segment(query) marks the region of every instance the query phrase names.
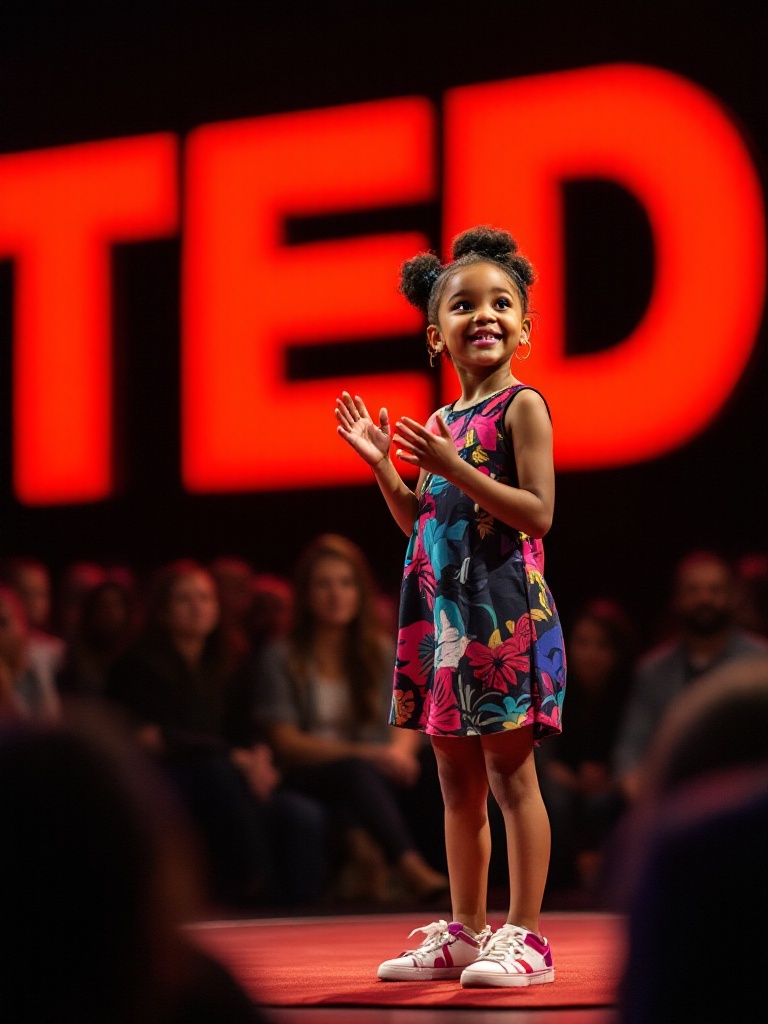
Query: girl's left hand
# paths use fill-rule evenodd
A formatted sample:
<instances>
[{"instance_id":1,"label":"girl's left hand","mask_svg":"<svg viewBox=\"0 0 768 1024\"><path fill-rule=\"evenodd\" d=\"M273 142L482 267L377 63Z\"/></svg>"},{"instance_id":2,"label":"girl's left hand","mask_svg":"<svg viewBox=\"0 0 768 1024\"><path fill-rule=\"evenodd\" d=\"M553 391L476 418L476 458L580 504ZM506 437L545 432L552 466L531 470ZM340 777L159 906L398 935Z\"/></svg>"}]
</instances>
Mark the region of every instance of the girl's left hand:
<instances>
[{"instance_id":1,"label":"girl's left hand","mask_svg":"<svg viewBox=\"0 0 768 1024\"><path fill-rule=\"evenodd\" d=\"M433 421L437 429L436 433L409 417L404 417L396 423L396 433L393 440L399 446L396 452L398 458L427 472L450 479L451 470L462 465L462 461L456 450L455 443L448 427L442 416L436 415Z\"/></svg>"}]
</instances>

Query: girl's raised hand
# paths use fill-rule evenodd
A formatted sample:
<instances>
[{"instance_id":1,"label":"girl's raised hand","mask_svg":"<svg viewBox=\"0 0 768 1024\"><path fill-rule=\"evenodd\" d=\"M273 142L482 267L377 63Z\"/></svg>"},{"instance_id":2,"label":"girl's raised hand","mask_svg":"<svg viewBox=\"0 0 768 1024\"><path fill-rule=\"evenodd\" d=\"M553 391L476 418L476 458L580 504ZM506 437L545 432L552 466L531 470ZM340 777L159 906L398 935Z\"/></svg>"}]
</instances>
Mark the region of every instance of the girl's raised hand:
<instances>
[{"instance_id":1,"label":"girl's raised hand","mask_svg":"<svg viewBox=\"0 0 768 1024\"><path fill-rule=\"evenodd\" d=\"M393 440L400 446L396 453L398 458L428 472L450 479L451 469L462 465L462 461L456 450L454 440L443 417L437 414L433 421L437 429L436 433L409 417L404 417L396 423L397 432Z\"/></svg>"},{"instance_id":2,"label":"girl's raised hand","mask_svg":"<svg viewBox=\"0 0 768 1024\"><path fill-rule=\"evenodd\" d=\"M375 466L388 456L391 439L391 434L388 415L386 408L381 408L379 416L379 426L375 425L360 396L351 397L349 393L343 392L341 397L336 400L335 414L338 421L337 433L370 465Z\"/></svg>"}]
</instances>

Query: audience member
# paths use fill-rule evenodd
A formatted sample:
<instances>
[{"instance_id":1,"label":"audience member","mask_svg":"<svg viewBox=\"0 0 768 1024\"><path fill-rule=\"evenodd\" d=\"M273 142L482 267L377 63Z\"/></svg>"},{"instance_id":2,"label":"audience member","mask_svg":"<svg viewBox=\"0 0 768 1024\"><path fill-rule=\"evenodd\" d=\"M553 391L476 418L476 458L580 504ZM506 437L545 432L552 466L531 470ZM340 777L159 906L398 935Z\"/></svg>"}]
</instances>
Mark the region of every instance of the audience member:
<instances>
[{"instance_id":1,"label":"audience member","mask_svg":"<svg viewBox=\"0 0 768 1024\"><path fill-rule=\"evenodd\" d=\"M13 557L6 560L3 566L3 581L15 591L23 606L30 631L48 631L51 609L51 592L50 577L47 567L39 560L23 557Z\"/></svg>"},{"instance_id":2,"label":"audience member","mask_svg":"<svg viewBox=\"0 0 768 1024\"><path fill-rule=\"evenodd\" d=\"M107 577L105 569L96 563L85 561L77 561L67 566L60 580L55 607L54 620L57 634L62 637L67 644L74 640L78 631L82 606L86 594L96 586L106 581Z\"/></svg>"},{"instance_id":3,"label":"audience member","mask_svg":"<svg viewBox=\"0 0 768 1024\"><path fill-rule=\"evenodd\" d=\"M322 801L332 812L335 826L346 836L349 854L366 868L366 897L386 898L386 865L393 865L410 890L422 897L446 890L447 878L432 868L418 851L395 798L397 788L415 785L420 774L419 735L387 727L392 688L393 651L381 634L376 621L369 569L359 548L341 536L325 535L313 542L300 557L295 578L295 618L288 640L269 645L259 662L257 709L291 787Z\"/></svg>"},{"instance_id":4,"label":"audience member","mask_svg":"<svg viewBox=\"0 0 768 1024\"><path fill-rule=\"evenodd\" d=\"M244 655L249 649L248 625L254 598L252 586L254 575L253 567L244 559L228 556L223 556L213 560L208 567L215 582L218 596L221 628L228 634L229 641Z\"/></svg>"},{"instance_id":5,"label":"audience member","mask_svg":"<svg viewBox=\"0 0 768 1024\"><path fill-rule=\"evenodd\" d=\"M711 552L699 552L684 558L675 571L672 610L677 628L677 636L646 656L638 667L614 754L615 773L625 798L631 802L637 798L640 766L665 712L677 696L694 680L720 665L768 650L766 641L739 628L734 624L735 604L735 584L733 574L723 559Z\"/></svg>"},{"instance_id":6,"label":"audience member","mask_svg":"<svg viewBox=\"0 0 768 1024\"><path fill-rule=\"evenodd\" d=\"M229 684L237 665L237 655L227 647L219 622L216 588L210 574L195 562L182 560L158 570L147 599L144 629L138 641L115 665L110 675L110 696L129 709L142 728L142 737L156 748L172 750L194 746L214 746L221 741Z\"/></svg>"},{"instance_id":7,"label":"audience member","mask_svg":"<svg viewBox=\"0 0 768 1024\"><path fill-rule=\"evenodd\" d=\"M262 1019L240 987L222 966L193 947L184 937L183 927L202 909L203 899L192 840L172 798L136 749L128 744L107 720L40 729L19 722L0 727L0 998L3 1024L202 1024L238 1024Z\"/></svg>"},{"instance_id":8,"label":"audience member","mask_svg":"<svg viewBox=\"0 0 768 1024\"><path fill-rule=\"evenodd\" d=\"M641 801L654 803L684 784L702 776L728 769L755 766L768 761L768 650L761 655L754 655L723 666L699 679L671 704L661 723L643 765L637 785Z\"/></svg>"},{"instance_id":9,"label":"audience member","mask_svg":"<svg viewBox=\"0 0 768 1024\"><path fill-rule=\"evenodd\" d=\"M106 694L130 713L140 742L159 757L184 795L187 806L204 839L215 893L226 904L248 903L273 887L268 868L277 863L284 872L306 856L306 850L323 842L323 821L314 807L294 802L276 809L276 818L286 815L291 826L284 835L274 838L263 807L270 807L271 787L262 801L253 786L254 768L244 775L229 752L225 734L230 702L237 691L238 654L227 646L224 632L219 623L216 587L210 574L193 561L179 561L159 571L148 599L144 634L136 644L112 666ZM318 895L320 866L296 868L295 886L299 895ZM280 860L273 856L271 845L279 839L291 847Z\"/></svg>"},{"instance_id":10,"label":"audience member","mask_svg":"<svg viewBox=\"0 0 768 1024\"><path fill-rule=\"evenodd\" d=\"M38 560L22 557L8 559L5 565L3 575L6 582L19 598L23 607L27 624L28 639L27 646L29 662L48 689L53 685L55 677L63 662L65 654L65 644L60 638L51 634L49 630L51 610L51 590L50 575L46 566Z\"/></svg>"},{"instance_id":11,"label":"audience member","mask_svg":"<svg viewBox=\"0 0 768 1024\"><path fill-rule=\"evenodd\" d=\"M255 653L261 650L266 644L285 638L290 630L293 612L293 589L290 581L282 577L270 574L257 574L252 580L252 601L248 626L251 651Z\"/></svg>"},{"instance_id":12,"label":"audience member","mask_svg":"<svg viewBox=\"0 0 768 1024\"><path fill-rule=\"evenodd\" d=\"M751 963L764 963L768 951L768 886L764 869L768 850L768 656L729 663L696 682L676 699L663 721L645 761L640 803L625 823L614 874L619 881L613 887L625 897L629 889L629 947L621 998L621 1024L697 1024L701 1021L764 1020L768 1009L768 985L763 974L753 973L736 985L712 978L720 937L733 928L739 948L748 949ZM625 904L613 902L616 909L626 909Z\"/></svg>"},{"instance_id":13,"label":"audience member","mask_svg":"<svg viewBox=\"0 0 768 1024\"><path fill-rule=\"evenodd\" d=\"M751 554L743 557L738 561L736 570L737 584L737 594L735 616L736 624L743 629L768 639L768 554Z\"/></svg>"},{"instance_id":14,"label":"audience member","mask_svg":"<svg viewBox=\"0 0 768 1024\"><path fill-rule=\"evenodd\" d=\"M84 599L77 633L70 646L64 663L56 678L57 687L60 693L99 696L103 695L109 673L114 663L128 648L135 637L137 615L133 593L122 584L111 580L97 585L87 593Z\"/></svg>"},{"instance_id":15,"label":"audience member","mask_svg":"<svg viewBox=\"0 0 768 1024\"><path fill-rule=\"evenodd\" d=\"M10 701L17 714L26 717L42 719L54 719L59 713L59 702L52 677L34 661L28 628L23 606L16 592L0 584L0 657L12 681Z\"/></svg>"},{"instance_id":16,"label":"audience member","mask_svg":"<svg viewBox=\"0 0 768 1024\"><path fill-rule=\"evenodd\" d=\"M620 1024L718 1024L723 1021L756 1022L768 1017L768 985L763 967L729 977L719 963L725 951L746 949L751 965L764 965L768 957L768 888L765 871L768 848L768 768L728 772L687 784L664 801L657 811L646 843L642 868L635 888L628 921L629 946L620 999Z\"/></svg>"},{"instance_id":17,"label":"audience member","mask_svg":"<svg viewBox=\"0 0 768 1024\"><path fill-rule=\"evenodd\" d=\"M594 878L603 844L620 810L612 770L612 754L628 693L635 648L634 630L624 611L611 601L595 600L587 605L573 621L567 641L568 666L567 729L536 751L542 793L551 823L552 841L549 882L549 890L579 887L587 893Z\"/></svg>"}]
</instances>

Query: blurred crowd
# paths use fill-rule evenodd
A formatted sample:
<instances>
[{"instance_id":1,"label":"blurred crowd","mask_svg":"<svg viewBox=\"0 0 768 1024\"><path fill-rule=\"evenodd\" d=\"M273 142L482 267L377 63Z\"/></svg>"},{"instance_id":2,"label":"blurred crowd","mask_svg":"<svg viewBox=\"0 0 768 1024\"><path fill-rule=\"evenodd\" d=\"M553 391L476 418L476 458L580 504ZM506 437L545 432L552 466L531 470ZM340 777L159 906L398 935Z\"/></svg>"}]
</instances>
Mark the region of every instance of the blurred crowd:
<instances>
[{"instance_id":1,"label":"blurred crowd","mask_svg":"<svg viewBox=\"0 0 768 1024\"><path fill-rule=\"evenodd\" d=\"M88 903L85 932L108 936L107 917L134 921L112 943L170 942L168 923L216 909L234 912L347 905L447 904L441 797L433 753L424 735L387 726L396 651L397 601L377 590L363 552L343 536L323 535L301 552L291 579L262 574L243 557L220 557L205 566L189 559L166 565L144 581L127 568L76 562L56 578L35 558L6 559L0 579L0 811L5 816L0 914L20 930L39 920L29 907L59 905L64 920ZM714 884L726 856L757 872L768 832L765 797L768 766L768 557L753 554L732 565L712 551L687 555L673 570L663 637L649 651L624 608L598 597L563 618L567 625L568 688L563 734L539 746L535 757L553 830L548 896L584 908L606 906L631 914L634 965L655 956L670 908L657 894ZM238 1021L238 998L211 964L176 955L170 944L165 968L176 978L169 1021L181 1006L225 1005ZM645 1005L647 1021L665 978L657 972L656 990L630 969L624 982L628 1008ZM489 808L501 853L491 865L491 886L505 880L503 821ZM32 965L22 962L1 977L19 980ZM155 901L150 940L145 932L150 897ZM160 987L138 986L148 999L166 991Z\"/></svg>"},{"instance_id":2,"label":"blurred crowd","mask_svg":"<svg viewBox=\"0 0 768 1024\"><path fill-rule=\"evenodd\" d=\"M440 899L446 891L441 802L433 755L423 735L387 727L396 636L397 602L376 588L363 552L343 536L326 535L313 541L298 559L291 579L261 573L243 557L219 557L206 566L186 559L165 566L143 581L127 567L75 562L54 581L46 565L30 557L5 560L0 583L0 717L8 722L55 723L66 719L68 709L88 707L112 714L169 780L198 836L212 897L223 907L308 906L345 898L389 902L406 896ZM616 602L597 598L567 617L568 690L563 734L537 749L540 782L553 829L549 893L573 893L585 906L599 897L604 853L627 809L641 802L649 784L648 757L670 708L701 679L731 662L768 652L768 557L753 554L732 566L714 552L700 551L685 557L673 571L664 640L642 656L637 628ZM502 849L498 866L501 885L506 867Z\"/></svg>"}]
</instances>

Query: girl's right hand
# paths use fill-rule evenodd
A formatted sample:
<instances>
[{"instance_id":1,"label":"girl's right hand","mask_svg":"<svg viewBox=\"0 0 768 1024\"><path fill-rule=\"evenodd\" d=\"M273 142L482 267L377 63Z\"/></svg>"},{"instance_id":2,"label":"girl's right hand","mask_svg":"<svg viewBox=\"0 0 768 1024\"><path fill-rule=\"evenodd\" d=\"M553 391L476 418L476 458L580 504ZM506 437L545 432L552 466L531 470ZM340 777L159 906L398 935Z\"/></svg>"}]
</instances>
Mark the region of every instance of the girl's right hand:
<instances>
[{"instance_id":1,"label":"girl's right hand","mask_svg":"<svg viewBox=\"0 0 768 1024\"><path fill-rule=\"evenodd\" d=\"M388 414L386 408L381 408L379 416L379 426L375 425L361 398L357 396L353 399L348 392L343 392L341 397L337 398L335 413L338 423L337 432L369 465L376 466L388 456L391 439L391 434Z\"/></svg>"}]
</instances>

